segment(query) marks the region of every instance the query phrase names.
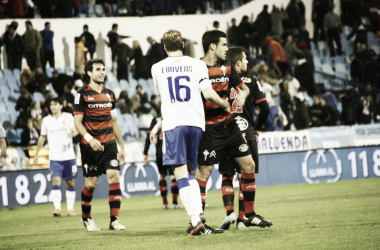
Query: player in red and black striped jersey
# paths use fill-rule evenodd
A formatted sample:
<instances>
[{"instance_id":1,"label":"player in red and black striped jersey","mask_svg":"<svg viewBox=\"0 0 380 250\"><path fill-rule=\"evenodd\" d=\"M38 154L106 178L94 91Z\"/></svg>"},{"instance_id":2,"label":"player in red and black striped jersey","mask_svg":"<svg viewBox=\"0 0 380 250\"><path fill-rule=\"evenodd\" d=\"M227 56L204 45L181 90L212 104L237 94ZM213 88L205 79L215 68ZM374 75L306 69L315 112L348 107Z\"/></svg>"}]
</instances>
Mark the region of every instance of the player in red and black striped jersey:
<instances>
[{"instance_id":1,"label":"player in red and black striped jersey","mask_svg":"<svg viewBox=\"0 0 380 250\"><path fill-rule=\"evenodd\" d=\"M251 77L244 73L247 69L248 61L243 47L232 47L227 53L227 57L236 69L241 79L250 90L250 93L243 108L235 110L233 115L239 128L246 139L251 151L252 157L255 163L255 173L258 173L259 166L258 151L256 139L269 114L269 106L259 83L256 78ZM221 161L219 163L219 171L222 175L222 187L223 201L226 209L227 215L220 226L221 229L228 229L231 223L236 222L236 216L234 212L234 198L233 179L236 171L238 174L239 184L241 180L240 168L232 158L227 154L223 154ZM237 221L237 229L245 229L244 220L244 208L242 191L240 189L239 196L239 214ZM253 112L253 106L259 107L260 113L256 122L254 121ZM233 94L233 88L231 94Z\"/></svg>"},{"instance_id":2,"label":"player in red and black striped jersey","mask_svg":"<svg viewBox=\"0 0 380 250\"><path fill-rule=\"evenodd\" d=\"M256 215L254 208L254 200L256 187L255 176L255 164L252 158L250 150L246 141L231 114L222 113L217 107L208 102L204 102L205 113L206 117L206 130L202 136L202 140L198 152L198 168L197 179L199 184L203 204L205 204L206 192L206 185L214 164L220 161L220 156L226 151L240 167L242 174L242 181L241 188L244 196L245 214L247 218L245 225L250 226L256 225L264 227L272 224ZM203 61L208 65L209 75L213 89L224 99L228 98L231 104L231 111L242 109L249 94L249 89L242 81L235 70L230 61L226 60L226 53L228 52L226 33L216 30L205 32L202 38L202 43L205 54Z\"/></svg>"},{"instance_id":3,"label":"player in red and black striped jersey","mask_svg":"<svg viewBox=\"0 0 380 250\"><path fill-rule=\"evenodd\" d=\"M99 176L106 173L109 186L109 199L111 223L109 229L112 230L122 230L126 228L118 222L121 200L121 193L119 177L120 173L120 165L124 164L125 153L124 152L124 145L121 134L120 126L116 114L115 96L113 92L103 86L105 75L105 65L103 59L94 59L87 62L85 69L85 73L90 77L90 83L78 92L75 97L74 106L74 118L76 127L78 131L82 136L80 145L85 186L82 191L81 197L82 201L82 222L88 231L99 231L100 229L94 222L91 217L91 204L94 191L97 185ZM116 141L119 144L121 152L118 152Z\"/></svg>"}]
</instances>

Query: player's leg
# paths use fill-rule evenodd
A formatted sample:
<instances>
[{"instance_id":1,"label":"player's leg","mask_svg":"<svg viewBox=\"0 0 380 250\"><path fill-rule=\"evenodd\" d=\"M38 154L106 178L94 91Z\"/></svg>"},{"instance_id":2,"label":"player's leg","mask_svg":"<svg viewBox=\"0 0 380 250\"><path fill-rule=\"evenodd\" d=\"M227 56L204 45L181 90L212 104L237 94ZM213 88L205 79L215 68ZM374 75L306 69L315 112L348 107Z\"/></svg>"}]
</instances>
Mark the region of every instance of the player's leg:
<instances>
[{"instance_id":1,"label":"player's leg","mask_svg":"<svg viewBox=\"0 0 380 250\"><path fill-rule=\"evenodd\" d=\"M61 185L61 178L63 174L63 167L60 163L59 161L52 161L51 159L50 164L51 177L52 183L51 196L52 200L55 210L53 213L53 216L61 216L61 203L62 195L60 187Z\"/></svg>"},{"instance_id":2,"label":"player's leg","mask_svg":"<svg viewBox=\"0 0 380 250\"><path fill-rule=\"evenodd\" d=\"M76 214L74 211L74 205L76 196L74 176L76 175L77 167L75 163L75 159L71 159L73 160L63 161L62 163L64 167L63 176L64 180L65 178L67 189L66 187L66 192L67 212L68 216L75 216Z\"/></svg>"},{"instance_id":3,"label":"player's leg","mask_svg":"<svg viewBox=\"0 0 380 250\"><path fill-rule=\"evenodd\" d=\"M167 166L163 166L162 163L162 157L158 157L156 158L156 162L159 172L160 176L159 185L160 192L162 199L163 205L163 209L167 209L168 208L167 193L167 189L168 191L166 176L167 178Z\"/></svg>"},{"instance_id":4,"label":"player's leg","mask_svg":"<svg viewBox=\"0 0 380 250\"><path fill-rule=\"evenodd\" d=\"M171 179L171 186L172 200L173 208L176 209L180 209L181 207L178 203L178 199L179 191L177 182L174 176L174 172L173 174L172 169L170 166L169 171L169 175Z\"/></svg>"},{"instance_id":5,"label":"player's leg","mask_svg":"<svg viewBox=\"0 0 380 250\"><path fill-rule=\"evenodd\" d=\"M119 211L120 213L121 201L122 197L121 195L120 182L119 178L120 174L120 170L118 169L107 169L106 174L107 174L107 178L109 185L109 195L110 217L110 230L124 230L125 226L121 225L118 221Z\"/></svg>"},{"instance_id":6,"label":"player's leg","mask_svg":"<svg viewBox=\"0 0 380 250\"><path fill-rule=\"evenodd\" d=\"M200 192L202 201L202 208L204 212L206 201L206 192L207 182L211 173L213 166L214 165L199 165L197 173L196 179L198 183L200 188Z\"/></svg>"},{"instance_id":7,"label":"player's leg","mask_svg":"<svg viewBox=\"0 0 380 250\"><path fill-rule=\"evenodd\" d=\"M246 229L246 227L244 223L245 217L244 199L244 197L241 188L241 173L238 173L239 189L239 214L238 216L236 225L237 229Z\"/></svg>"}]
</instances>

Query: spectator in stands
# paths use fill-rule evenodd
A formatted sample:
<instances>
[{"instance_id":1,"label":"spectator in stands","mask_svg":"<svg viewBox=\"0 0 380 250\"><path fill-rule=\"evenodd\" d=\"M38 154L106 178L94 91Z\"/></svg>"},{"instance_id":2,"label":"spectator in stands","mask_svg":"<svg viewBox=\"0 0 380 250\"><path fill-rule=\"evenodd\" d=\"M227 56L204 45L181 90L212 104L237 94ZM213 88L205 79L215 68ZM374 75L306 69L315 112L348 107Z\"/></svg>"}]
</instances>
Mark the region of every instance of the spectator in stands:
<instances>
[{"instance_id":1,"label":"spectator in stands","mask_svg":"<svg viewBox=\"0 0 380 250\"><path fill-rule=\"evenodd\" d=\"M274 37L281 38L283 33L283 24L282 24L284 20L288 19L288 15L286 11L282 8L280 9L274 5L273 6L271 14L271 19L272 25L271 32Z\"/></svg>"},{"instance_id":2,"label":"spectator in stands","mask_svg":"<svg viewBox=\"0 0 380 250\"><path fill-rule=\"evenodd\" d=\"M378 83L379 79L379 75L380 67L377 60L378 57L375 51L371 49L369 49L366 54L366 57L361 66L361 81L364 83L370 83L372 86L372 88L379 87ZM374 95L374 99L375 101L375 97Z\"/></svg>"},{"instance_id":3,"label":"spectator in stands","mask_svg":"<svg viewBox=\"0 0 380 250\"><path fill-rule=\"evenodd\" d=\"M140 101L142 105L145 105L143 104L148 103L148 96L147 94L141 85L140 84L136 86L136 95L137 93L140 97Z\"/></svg>"},{"instance_id":4,"label":"spectator in stands","mask_svg":"<svg viewBox=\"0 0 380 250\"><path fill-rule=\"evenodd\" d=\"M23 50L23 42L21 37L16 31L18 27L18 23L14 21L8 26L8 27L6 32L2 36L5 47L5 51L7 56L7 68L11 70L16 69L21 69L21 65Z\"/></svg>"},{"instance_id":5,"label":"spectator in stands","mask_svg":"<svg viewBox=\"0 0 380 250\"><path fill-rule=\"evenodd\" d=\"M306 59L303 52L302 52L297 55L298 61L297 59L297 64L295 68L295 75L294 73L295 78L299 81L300 85L301 86L306 90L309 96L314 96L316 93L316 91L314 79L314 69L311 68L315 66L312 64L311 66L310 64Z\"/></svg>"},{"instance_id":6,"label":"spectator in stands","mask_svg":"<svg viewBox=\"0 0 380 250\"><path fill-rule=\"evenodd\" d=\"M220 25L218 21L214 21L213 23L213 27L212 25L211 30L219 30L219 27Z\"/></svg>"},{"instance_id":7,"label":"spectator in stands","mask_svg":"<svg viewBox=\"0 0 380 250\"><path fill-rule=\"evenodd\" d=\"M26 30L23 36L24 54L25 57L28 65L31 70L32 71L41 66L40 57L40 51L42 47L42 39L40 33L36 30L34 29L32 24L30 21L26 21L25 24L26 26Z\"/></svg>"},{"instance_id":8,"label":"spectator in stands","mask_svg":"<svg viewBox=\"0 0 380 250\"><path fill-rule=\"evenodd\" d=\"M287 60L289 64L289 67L292 73L294 73L293 65L296 64L297 55L300 54L302 54L302 52L298 47L295 41L294 40L294 36L291 34L289 34L285 43L284 48L285 53Z\"/></svg>"},{"instance_id":9,"label":"spectator in stands","mask_svg":"<svg viewBox=\"0 0 380 250\"><path fill-rule=\"evenodd\" d=\"M293 122L296 129L299 130L305 129L309 128L310 119L309 117L308 108L305 102L306 101L302 95L297 95L294 99L294 103L295 109L293 113Z\"/></svg>"},{"instance_id":10,"label":"spectator in stands","mask_svg":"<svg viewBox=\"0 0 380 250\"><path fill-rule=\"evenodd\" d=\"M126 107L127 113L134 114L138 110L141 105L141 102L140 97L137 93L135 94L130 98L130 102L129 107L127 104L127 109Z\"/></svg>"},{"instance_id":11,"label":"spectator in stands","mask_svg":"<svg viewBox=\"0 0 380 250\"><path fill-rule=\"evenodd\" d=\"M0 19L4 19L7 18L7 13L6 13L8 2L8 0L6 0L1 2L0 3Z\"/></svg>"},{"instance_id":12,"label":"spectator in stands","mask_svg":"<svg viewBox=\"0 0 380 250\"><path fill-rule=\"evenodd\" d=\"M318 127L327 125L327 122L331 119L331 115L329 113L326 109L327 108L322 107L320 100L321 99L317 96L314 96L313 100L313 104L310 108L309 106L309 114L311 121L311 127Z\"/></svg>"},{"instance_id":13,"label":"spectator in stands","mask_svg":"<svg viewBox=\"0 0 380 250\"><path fill-rule=\"evenodd\" d=\"M35 91L41 92L41 93L45 90L48 83L48 78L45 72L46 71L43 71L41 67L39 67L35 70L34 77L34 81Z\"/></svg>"},{"instance_id":14,"label":"spectator in stands","mask_svg":"<svg viewBox=\"0 0 380 250\"><path fill-rule=\"evenodd\" d=\"M324 20L324 30L327 35L327 39L330 51L331 56L335 56L336 54L341 55L342 55L342 46L341 41L340 34L342 31L342 27L341 23L340 18L335 12L334 14L334 6L330 7L329 12L325 15ZM334 41L337 47L337 53L335 53Z\"/></svg>"},{"instance_id":15,"label":"spectator in stands","mask_svg":"<svg viewBox=\"0 0 380 250\"><path fill-rule=\"evenodd\" d=\"M51 26L50 22L45 22L45 29L41 31L40 32L42 38L43 46L41 52L41 62L42 68L45 73L46 69L46 63L49 62L50 69L51 68L55 68L54 50L53 43L54 32L50 30Z\"/></svg>"},{"instance_id":16,"label":"spectator in stands","mask_svg":"<svg viewBox=\"0 0 380 250\"><path fill-rule=\"evenodd\" d=\"M360 23L354 27L350 34L347 36L347 40L349 40L354 36L355 36L354 45L354 53L356 53L358 49L358 45L362 43L367 44L368 44L368 32L372 32L374 29L368 24L360 20Z\"/></svg>"},{"instance_id":17,"label":"spectator in stands","mask_svg":"<svg viewBox=\"0 0 380 250\"><path fill-rule=\"evenodd\" d=\"M36 88L36 86L33 73L31 72L29 68L24 68L22 71L20 76L21 88L25 88L30 94L33 94L35 92Z\"/></svg>"},{"instance_id":18,"label":"spectator in stands","mask_svg":"<svg viewBox=\"0 0 380 250\"><path fill-rule=\"evenodd\" d=\"M299 44L304 42L305 44L306 42L307 47L310 51L311 48L310 39L309 31L307 30L305 25L302 25L299 32L298 37L298 42Z\"/></svg>"},{"instance_id":19,"label":"spectator in stands","mask_svg":"<svg viewBox=\"0 0 380 250\"><path fill-rule=\"evenodd\" d=\"M85 48L84 43L80 37L75 37L75 57L74 74L74 78L77 79L83 79L84 74L85 60Z\"/></svg>"},{"instance_id":20,"label":"spectator in stands","mask_svg":"<svg viewBox=\"0 0 380 250\"><path fill-rule=\"evenodd\" d=\"M129 1L127 0L120 0L119 2L118 0L117 11L116 15L119 16L132 16L133 14L133 10L131 5Z\"/></svg>"},{"instance_id":21,"label":"spectator in stands","mask_svg":"<svg viewBox=\"0 0 380 250\"><path fill-rule=\"evenodd\" d=\"M29 158L29 149L28 151L29 146L32 146L37 145L39 134L39 132L34 125L32 117L27 120L27 125L22 132L20 138L21 136L21 141L20 146L23 147L23 150L25 154L25 156Z\"/></svg>"},{"instance_id":22,"label":"spectator in stands","mask_svg":"<svg viewBox=\"0 0 380 250\"><path fill-rule=\"evenodd\" d=\"M57 0L57 4L55 9L56 11L56 15L60 18L65 18L78 17L78 7L75 0Z\"/></svg>"},{"instance_id":23,"label":"spectator in stands","mask_svg":"<svg viewBox=\"0 0 380 250\"><path fill-rule=\"evenodd\" d=\"M41 108L40 103L37 101L33 101L31 105L30 112L30 119L31 117L34 125L34 126L37 130L41 130L41 126L43 117L47 116L46 115L45 111L42 109Z\"/></svg>"},{"instance_id":24,"label":"spectator in stands","mask_svg":"<svg viewBox=\"0 0 380 250\"><path fill-rule=\"evenodd\" d=\"M54 98L53 94L49 91L45 90L43 93L44 99L43 104L42 102L41 107L45 113L45 114L49 114L50 112L50 103L53 98Z\"/></svg>"},{"instance_id":25,"label":"spectator in stands","mask_svg":"<svg viewBox=\"0 0 380 250\"><path fill-rule=\"evenodd\" d=\"M288 63L285 52L281 44L273 39L272 37L268 36L265 38L265 42L269 47L272 54L272 62L276 71L280 77L285 75L288 70Z\"/></svg>"},{"instance_id":26,"label":"spectator in stands","mask_svg":"<svg viewBox=\"0 0 380 250\"><path fill-rule=\"evenodd\" d=\"M231 20L231 26L228 25L230 24L227 24L228 26L227 32L228 46L231 47L237 46L238 42L238 28L236 24L236 20L237 19L233 18Z\"/></svg>"},{"instance_id":27,"label":"spectator in stands","mask_svg":"<svg viewBox=\"0 0 380 250\"><path fill-rule=\"evenodd\" d=\"M198 43L197 42L184 38L183 37L184 44L183 51L182 49L183 55L187 55L187 56L195 58L194 46Z\"/></svg>"},{"instance_id":28,"label":"spectator in stands","mask_svg":"<svg viewBox=\"0 0 380 250\"><path fill-rule=\"evenodd\" d=\"M132 49L126 44L122 42L122 38L118 36L117 43L113 49L114 53L113 54L114 58L112 58L113 62L117 64L117 79L120 81L122 79L129 81L129 66L130 60L132 56Z\"/></svg>"},{"instance_id":29,"label":"spectator in stands","mask_svg":"<svg viewBox=\"0 0 380 250\"><path fill-rule=\"evenodd\" d=\"M21 89L21 95L18 99L16 103L15 110L20 112L20 116L26 115L24 116L28 117L28 110L31 105L33 101L33 100L29 93L25 88ZM26 120L25 123L26 125Z\"/></svg>"},{"instance_id":30,"label":"spectator in stands","mask_svg":"<svg viewBox=\"0 0 380 250\"><path fill-rule=\"evenodd\" d=\"M108 47L110 47L111 51L111 59L113 59L115 57L113 49L117 43L118 38L120 37L122 39L130 37L128 36L119 35L117 32L118 30L118 24L114 23L112 26L112 30L107 33L107 36L109 40L108 44L107 42Z\"/></svg>"},{"instance_id":31,"label":"spectator in stands","mask_svg":"<svg viewBox=\"0 0 380 250\"><path fill-rule=\"evenodd\" d=\"M150 103L153 108L154 108L157 114L160 114L160 106L159 101L160 103L158 96L154 94L151 95L151 99Z\"/></svg>"},{"instance_id":32,"label":"spectator in stands","mask_svg":"<svg viewBox=\"0 0 380 250\"><path fill-rule=\"evenodd\" d=\"M325 16L328 12L330 8L330 1L328 0L316 0L313 2L312 13L312 21L314 25L314 36L313 34L314 43L316 43L316 45L319 40L326 40L326 38L324 28L324 18Z\"/></svg>"},{"instance_id":33,"label":"spectator in stands","mask_svg":"<svg viewBox=\"0 0 380 250\"><path fill-rule=\"evenodd\" d=\"M249 17L245 15L242 19L238 27L238 38L239 46L242 46L246 49L244 50L249 50L250 40L251 35L253 31L252 25L249 22Z\"/></svg>"},{"instance_id":34,"label":"spectator in stands","mask_svg":"<svg viewBox=\"0 0 380 250\"><path fill-rule=\"evenodd\" d=\"M145 0L135 0L131 3L132 5L133 12L135 16L141 16L139 17L145 16L147 8L148 2L147 4Z\"/></svg>"},{"instance_id":35,"label":"spectator in stands","mask_svg":"<svg viewBox=\"0 0 380 250\"><path fill-rule=\"evenodd\" d=\"M149 69L156 63L166 58L167 56L167 54L164 49L164 45L161 43L159 43L152 39L153 38L149 36L148 38L147 36L147 40L150 45L145 58L146 58L147 64L148 69ZM148 70L149 77L151 78L151 74L150 70Z\"/></svg>"},{"instance_id":36,"label":"spectator in stands","mask_svg":"<svg viewBox=\"0 0 380 250\"><path fill-rule=\"evenodd\" d=\"M131 113L129 112L130 104L130 99L127 91L126 90L122 90L119 95L118 99L117 100L117 108L118 106L122 114L127 113Z\"/></svg>"},{"instance_id":37,"label":"spectator in stands","mask_svg":"<svg viewBox=\"0 0 380 250\"><path fill-rule=\"evenodd\" d=\"M370 14L370 18L369 18L371 22L372 27L377 31L379 31L380 29L380 0L374 0L371 5L369 10Z\"/></svg>"},{"instance_id":38,"label":"spectator in stands","mask_svg":"<svg viewBox=\"0 0 380 250\"><path fill-rule=\"evenodd\" d=\"M288 15L288 19L284 20L284 33L295 35L297 35L300 27L303 24L302 21L301 13L298 4L298 0L290 0L290 1L287 7L286 6L286 11Z\"/></svg>"},{"instance_id":39,"label":"spectator in stands","mask_svg":"<svg viewBox=\"0 0 380 250\"><path fill-rule=\"evenodd\" d=\"M34 0L33 2L35 3L40 11L41 18L53 18L53 13L55 9L57 1L47 0Z\"/></svg>"},{"instance_id":40,"label":"spectator in stands","mask_svg":"<svg viewBox=\"0 0 380 250\"><path fill-rule=\"evenodd\" d=\"M359 80L361 77L361 66L363 62L360 60L358 58L355 54L350 54L349 57L350 62L351 60L350 67L350 75L351 79L355 81L355 82L359 82Z\"/></svg>"},{"instance_id":41,"label":"spectator in stands","mask_svg":"<svg viewBox=\"0 0 380 250\"><path fill-rule=\"evenodd\" d=\"M359 100L357 91L354 89L348 89L341 97L342 109L341 118L345 125L354 125L357 121L357 112L359 104Z\"/></svg>"},{"instance_id":42,"label":"spectator in stands","mask_svg":"<svg viewBox=\"0 0 380 250\"><path fill-rule=\"evenodd\" d=\"M365 85L365 89L361 95L360 100L358 106L358 118L357 122L360 124L370 124L372 120L377 121L377 111L375 106L375 102L373 101L372 92L372 87L370 83L369 83Z\"/></svg>"},{"instance_id":43,"label":"spectator in stands","mask_svg":"<svg viewBox=\"0 0 380 250\"><path fill-rule=\"evenodd\" d=\"M65 98L67 102L73 106L74 104L74 99L75 99L73 94L71 93L72 85L71 85L67 83L67 84L64 85L64 93L63 97Z\"/></svg>"},{"instance_id":44,"label":"spectator in stands","mask_svg":"<svg viewBox=\"0 0 380 250\"><path fill-rule=\"evenodd\" d=\"M327 105L326 101L322 98L320 98L320 103L323 108L327 111L329 119L328 119L324 125L325 126L333 126L337 125L337 123L339 114L336 109L335 111L330 105Z\"/></svg>"},{"instance_id":45,"label":"spectator in stands","mask_svg":"<svg viewBox=\"0 0 380 250\"><path fill-rule=\"evenodd\" d=\"M135 60L135 64L133 65L134 73L133 77L137 80L141 78L146 79L148 78L148 67L145 59L142 52L139 42L135 40L134 42L133 40L133 54L132 58Z\"/></svg>"},{"instance_id":46,"label":"spectator in stands","mask_svg":"<svg viewBox=\"0 0 380 250\"><path fill-rule=\"evenodd\" d=\"M30 19L34 19L35 17L35 6L33 1L31 0L25 0L27 1L23 1L26 3L25 10L24 18Z\"/></svg>"},{"instance_id":47,"label":"spectator in stands","mask_svg":"<svg viewBox=\"0 0 380 250\"><path fill-rule=\"evenodd\" d=\"M291 125L292 121L293 113L293 99L289 92L289 82L288 80L284 80L282 84L283 87L282 88L280 94L280 106L283 112L286 116L288 121L288 123L284 128L285 131L290 130Z\"/></svg>"},{"instance_id":48,"label":"spectator in stands","mask_svg":"<svg viewBox=\"0 0 380 250\"><path fill-rule=\"evenodd\" d=\"M265 55L268 54L268 50L266 46L264 41L266 37L269 33L269 30L267 30L267 26L265 23L265 21L262 16L258 16L255 22L253 23L252 28L251 38L252 44L256 50L256 53L259 54L259 49L261 49L261 54Z\"/></svg>"},{"instance_id":49,"label":"spectator in stands","mask_svg":"<svg viewBox=\"0 0 380 250\"><path fill-rule=\"evenodd\" d=\"M12 18L24 18L24 5L23 0L12 0L14 1L9 1L9 17Z\"/></svg>"},{"instance_id":50,"label":"spectator in stands","mask_svg":"<svg viewBox=\"0 0 380 250\"><path fill-rule=\"evenodd\" d=\"M359 45L359 50L356 54L356 58L362 62L366 60L367 59L367 55L369 50L367 46L367 44L363 43Z\"/></svg>"},{"instance_id":51,"label":"spectator in stands","mask_svg":"<svg viewBox=\"0 0 380 250\"><path fill-rule=\"evenodd\" d=\"M305 25L306 24L306 20L305 16L306 12L306 8L303 2L301 1L303 0L297 0L296 3L297 1L297 5L300 15L301 25Z\"/></svg>"},{"instance_id":52,"label":"spectator in stands","mask_svg":"<svg viewBox=\"0 0 380 250\"><path fill-rule=\"evenodd\" d=\"M85 10L88 16L89 13L94 13L95 11L95 0L81 0L82 4L83 3Z\"/></svg>"},{"instance_id":53,"label":"spectator in stands","mask_svg":"<svg viewBox=\"0 0 380 250\"><path fill-rule=\"evenodd\" d=\"M274 89L271 85L267 83L265 77L258 77L258 80L261 86L262 90L262 91L264 94L266 99L269 106L274 106L275 104L274 100L273 99L273 95Z\"/></svg>"},{"instance_id":54,"label":"spectator in stands","mask_svg":"<svg viewBox=\"0 0 380 250\"><path fill-rule=\"evenodd\" d=\"M74 78L65 74L60 74L57 70L53 70L52 75L53 76L50 80L55 91L58 95L60 97L62 97L64 93L64 85L68 83L72 85L74 84Z\"/></svg>"},{"instance_id":55,"label":"spectator in stands","mask_svg":"<svg viewBox=\"0 0 380 250\"><path fill-rule=\"evenodd\" d=\"M253 74L255 74L258 78L259 79L263 79L268 83L271 85L273 85L277 84L279 79L278 78L275 72L269 68L267 64L263 61L263 62L257 64L252 68Z\"/></svg>"},{"instance_id":56,"label":"spectator in stands","mask_svg":"<svg viewBox=\"0 0 380 250\"><path fill-rule=\"evenodd\" d=\"M269 31L268 32L272 30L272 20L271 15L268 11L268 6L266 3L263 7L263 8L262 12L259 13L257 19L262 19L267 31Z\"/></svg>"},{"instance_id":57,"label":"spectator in stands","mask_svg":"<svg viewBox=\"0 0 380 250\"><path fill-rule=\"evenodd\" d=\"M89 29L87 24L86 23L83 27L83 32L81 35L81 37L85 37L85 46L88 50L90 55L90 59L94 59L93 58L96 48L96 41L92 33L89 32Z\"/></svg>"}]
</instances>

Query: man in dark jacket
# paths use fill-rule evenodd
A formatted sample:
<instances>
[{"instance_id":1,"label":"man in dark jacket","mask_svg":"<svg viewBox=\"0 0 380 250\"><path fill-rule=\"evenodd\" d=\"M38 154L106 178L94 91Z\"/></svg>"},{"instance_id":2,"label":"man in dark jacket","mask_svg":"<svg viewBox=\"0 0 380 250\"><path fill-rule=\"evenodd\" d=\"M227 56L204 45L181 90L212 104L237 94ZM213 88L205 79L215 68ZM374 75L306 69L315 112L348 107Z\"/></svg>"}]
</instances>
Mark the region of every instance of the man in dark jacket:
<instances>
[{"instance_id":1,"label":"man in dark jacket","mask_svg":"<svg viewBox=\"0 0 380 250\"><path fill-rule=\"evenodd\" d=\"M53 43L54 32L50 30L51 26L50 22L46 22L45 25L45 29L41 31L40 32L42 39L43 44L41 56L41 65L44 72L45 72L46 67L46 63L49 62L49 66L52 68L55 68L54 50Z\"/></svg>"},{"instance_id":2,"label":"man in dark jacket","mask_svg":"<svg viewBox=\"0 0 380 250\"><path fill-rule=\"evenodd\" d=\"M118 38L120 37L121 39L130 37L128 36L119 35L117 32L118 30L118 24L114 23L112 26L112 30L108 32L107 36L109 40L108 44L107 42L108 47L110 47L112 55L111 54L112 60L115 57L113 49L117 43Z\"/></svg>"},{"instance_id":3,"label":"man in dark jacket","mask_svg":"<svg viewBox=\"0 0 380 250\"><path fill-rule=\"evenodd\" d=\"M69 83L72 87L74 83L74 78L65 74L59 74L58 71L54 70L52 73L53 77L50 80L55 91L58 95L60 97L62 97L64 94L64 86Z\"/></svg>"},{"instance_id":4,"label":"man in dark jacket","mask_svg":"<svg viewBox=\"0 0 380 250\"><path fill-rule=\"evenodd\" d=\"M89 29L87 24L83 26L83 32L81 36L85 37L85 46L88 50L90 54L90 58L93 59L94 54L96 50L96 42L94 36L88 31Z\"/></svg>"},{"instance_id":5,"label":"man in dark jacket","mask_svg":"<svg viewBox=\"0 0 380 250\"><path fill-rule=\"evenodd\" d=\"M117 43L113 49L113 56L112 61L117 63L117 79L120 81L122 79L129 81L129 65L130 59L132 55L132 50L127 44L123 43L122 42L122 38L118 36Z\"/></svg>"},{"instance_id":6,"label":"man in dark jacket","mask_svg":"<svg viewBox=\"0 0 380 250\"><path fill-rule=\"evenodd\" d=\"M263 21L267 30L267 31L271 31L272 27L272 20L271 15L268 11L268 5L265 4L263 7L263 9L261 13L259 14L257 18L262 18Z\"/></svg>"},{"instance_id":7,"label":"man in dark jacket","mask_svg":"<svg viewBox=\"0 0 380 250\"><path fill-rule=\"evenodd\" d=\"M77 17L78 15L78 7L75 0L57 0L57 4L55 10L56 8L56 13L59 18L71 18L73 15L73 9L74 11L74 17Z\"/></svg>"},{"instance_id":8,"label":"man in dark jacket","mask_svg":"<svg viewBox=\"0 0 380 250\"><path fill-rule=\"evenodd\" d=\"M21 63L22 59L23 49L22 39L20 35L16 33L17 27L18 27L18 23L14 21L8 26L8 27L7 31L3 34L3 41L5 46L5 50L7 55L7 68L12 70L16 68L21 70Z\"/></svg>"},{"instance_id":9,"label":"man in dark jacket","mask_svg":"<svg viewBox=\"0 0 380 250\"><path fill-rule=\"evenodd\" d=\"M34 29L32 23L29 21L24 22L26 26L26 30L23 36L24 55L27 61L27 63L31 71L33 71L37 68L41 66L40 57L40 52L42 45L42 39L40 33L36 30Z\"/></svg>"}]
</instances>

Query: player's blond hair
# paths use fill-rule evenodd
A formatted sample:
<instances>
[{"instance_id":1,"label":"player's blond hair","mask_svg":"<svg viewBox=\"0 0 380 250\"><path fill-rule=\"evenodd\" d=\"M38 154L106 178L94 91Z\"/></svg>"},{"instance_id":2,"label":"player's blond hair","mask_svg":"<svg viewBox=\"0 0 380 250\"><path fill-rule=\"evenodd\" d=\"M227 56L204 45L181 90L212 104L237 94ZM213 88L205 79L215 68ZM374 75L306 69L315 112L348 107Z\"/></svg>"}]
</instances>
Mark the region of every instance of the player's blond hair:
<instances>
[{"instance_id":1,"label":"player's blond hair","mask_svg":"<svg viewBox=\"0 0 380 250\"><path fill-rule=\"evenodd\" d=\"M167 51L175 51L182 50L183 46L183 40L182 36L180 32L176 30L170 30L166 32L163 37L163 44L164 44Z\"/></svg>"}]
</instances>

